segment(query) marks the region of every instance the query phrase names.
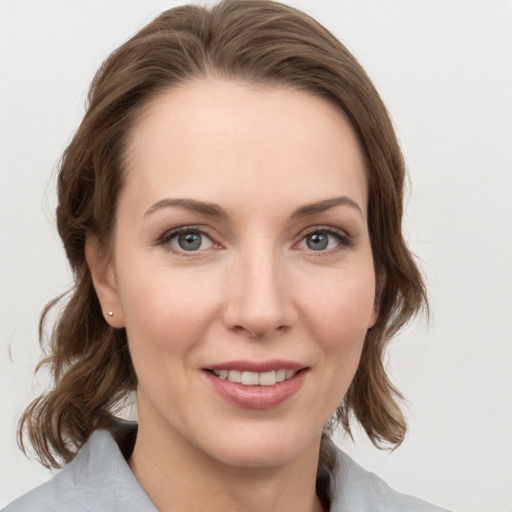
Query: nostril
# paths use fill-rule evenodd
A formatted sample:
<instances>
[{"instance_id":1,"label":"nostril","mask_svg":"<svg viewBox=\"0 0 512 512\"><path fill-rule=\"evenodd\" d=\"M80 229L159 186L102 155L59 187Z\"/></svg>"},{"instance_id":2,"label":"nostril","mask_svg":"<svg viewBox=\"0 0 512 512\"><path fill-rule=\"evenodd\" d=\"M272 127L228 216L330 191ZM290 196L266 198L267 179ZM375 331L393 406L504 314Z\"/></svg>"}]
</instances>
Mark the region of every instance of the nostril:
<instances>
[{"instance_id":1,"label":"nostril","mask_svg":"<svg viewBox=\"0 0 512 512\"><path fill-rule=\"evenodd\" d=\"M245 326L237 325L234 329L240 333L245 333L252 339L256 340L262 338L271 334L280 333L284 332L287 328L284 324L276 327L262 327L261 329L257 329L253 327L251 328Z\"/></svg>"}]
</instances>

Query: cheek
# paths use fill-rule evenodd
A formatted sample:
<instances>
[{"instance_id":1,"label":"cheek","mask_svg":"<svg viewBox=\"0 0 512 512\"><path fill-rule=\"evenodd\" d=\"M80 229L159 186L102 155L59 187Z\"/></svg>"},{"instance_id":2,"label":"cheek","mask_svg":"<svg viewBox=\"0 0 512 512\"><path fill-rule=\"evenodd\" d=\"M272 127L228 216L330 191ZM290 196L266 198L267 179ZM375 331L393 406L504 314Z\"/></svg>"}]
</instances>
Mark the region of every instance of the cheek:
<instances>
[{"instance_id":1,"label":"cheek","mask_svg":"<svg viewBox=\"0 0 512 512\"><path fill-rule=\"evenodd\" d=\"M341 277L324 281L323 286L309 287L307 305L305 309L315 318L314 322L317 328L331 334L327 339L332 339L334 344L339 336L348 340L361 337L373 323L375 294L375 281L372 271L366 273L352 274L346 274Z\"/></svg>"},{"instance_id":2,"label":"cheek","mask_svg":"<svg viewBox=\"0 0 512 512\"><path fill-rule=\"evenodd\" d=\"M167 269L145 269L145 272L135 272L131 265L130 272L124 275L124 286L120 291L130 353L138 380L138 393L142 400L152 402L154 408L158 409L164 404L169 404L168 411L174 411L178 416L183 413L177 396L185 396L192 388L185 383L190 382L191 370L198 364L194 359L195 350L208 336L209 322L215 309L216 293L213 287L196 286L197 280L186 272L171 272Z\"/></svg>"},{"instance_id":3,"label":"cheek","mask_svg":"<svg viewBox=\"0 0 512 512\"><path fill-rule=\"evenodd\" d=\"M199 284L198 276L191 272L172 272L166 269L150 270L143 272L134 272L131 266L132 271L127 273L120 281L126 283L120 292L128 339L135 357L138 345L144 345L144 353L155 352L170 352L181 353L205 336L208 326L208 321L214 313L218 299L217 287L211 282L206 289L204 280Z\"/></svg>"},{"instance_id":4,"label":"cheek","mask_svg":"<svg viewBox=\"0 0 512 512\"><path fill-rule=\"evenodd\" d=\"M357 368L367 331L373 322L375 290L375 283L372 272L352 277L346 274L342 279L325 281L323 289L316 288L316 293L310 293L307 306L303 308L303 317L309 331L309 336L316 341L328 375L327 379L336 384L333 388L345 392L353 377Z\"/></svg>"}]
</instances>

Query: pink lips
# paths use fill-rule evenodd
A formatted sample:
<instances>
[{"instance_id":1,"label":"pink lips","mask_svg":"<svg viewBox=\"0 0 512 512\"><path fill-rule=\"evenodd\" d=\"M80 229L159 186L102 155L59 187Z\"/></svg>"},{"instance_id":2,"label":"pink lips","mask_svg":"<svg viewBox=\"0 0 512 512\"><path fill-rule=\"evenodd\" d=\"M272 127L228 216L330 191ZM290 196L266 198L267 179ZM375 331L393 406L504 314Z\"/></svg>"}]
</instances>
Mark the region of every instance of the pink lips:
<instances>
[{"instance_id":1,"label":"pink lips","mask_svg":"<svg viewBox=\"0 0 512 512\"><path fill-rule=\"evenodd\" d=\"M238 361L232 361L208 366L208 369L215 370L225 369L228 370L237 370L263 373L263 372L281 369L292 370L297 370L304 369L305 365L295 362L283 360L272 360L260 362L240 360Z\"/></svg>"},{"instance_id":2,"label":"pink lips","mask_svg":"<svg viewBox=\"0 0 512 512\"><path fill-rule=\"evenodd\" d=\"M300 388L307 372L307 367L298 363L279 360L273 360L259 363L248 361L233 361L209 366L206 370L235 370L261 373L279 369L294 370L298 372L289 379L270 386L254 385L244 385L217 377L210 371L205 371L204 374L215 390L222 397L238 406L251 409L262 409L274 407L284 402L297 392Z\"/></svg>"}]
</instances>

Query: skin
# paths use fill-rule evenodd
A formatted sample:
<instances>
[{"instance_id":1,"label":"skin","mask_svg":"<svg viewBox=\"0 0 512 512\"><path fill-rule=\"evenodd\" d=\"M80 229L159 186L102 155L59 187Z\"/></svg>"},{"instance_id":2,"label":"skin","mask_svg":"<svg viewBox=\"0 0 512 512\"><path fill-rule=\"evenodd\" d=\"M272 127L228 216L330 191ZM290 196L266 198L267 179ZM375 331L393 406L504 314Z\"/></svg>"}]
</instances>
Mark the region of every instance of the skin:
<instances>
[{"instance_id":1,"label":"skin","mask_svg":"<svg viewBox=\"0 0 512 512\"><path fill-rule=\"evenodd\" d=\"M364 166L355 135L341 112L324 99L284 87L250 85L206 78L169 91L156 98L132 130L128 147L126 182L119 199L112 254L103 257L93 236L88 239L86 253L106 320L115 328L125 327L139 383L137 393L139 435L129 464L158 510L310 511L321 509L314 490L322 427L343 398L357 369L366 332L375 322L375 274L367 223L367 187ZM300 389L283 403L271 408L250 409L236 405L217 394L204 369L214 364L241 359L258 362L277 359L299 362L307 369ZM199 250L184 251L172 230L184 226L204 233ZM222 211L220 217L171 203L177 198L216 204ZM321 250L310 249L311 233L327 235L328 247ZM303 207L319 202L325 207L316 210ZM339 204L324 203L340 196Z\"/></svg>"}]
</instances>

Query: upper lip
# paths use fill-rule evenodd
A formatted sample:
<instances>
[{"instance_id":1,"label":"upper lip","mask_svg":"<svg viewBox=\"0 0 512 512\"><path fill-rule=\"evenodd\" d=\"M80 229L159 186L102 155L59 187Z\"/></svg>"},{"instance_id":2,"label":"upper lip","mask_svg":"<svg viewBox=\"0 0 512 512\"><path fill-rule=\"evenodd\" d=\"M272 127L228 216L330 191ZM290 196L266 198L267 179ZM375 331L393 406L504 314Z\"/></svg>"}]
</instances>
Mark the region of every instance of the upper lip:
<instances>
[{"instance_id":1,"label":"upper lip","mask_svg":"<svg viewBox=\"0 0 512 512\"><path fill-rule=\"evenodd\" d=\"M235 360L237 361L232 361L213 364L206 367L203 369L210 370L235 370L260 373L278 370L280 369L293 370L300 370L306 368L308 366L298 362L283 360L271 360L259 362L244 360Z\"/></svg>"}]
</instances>

